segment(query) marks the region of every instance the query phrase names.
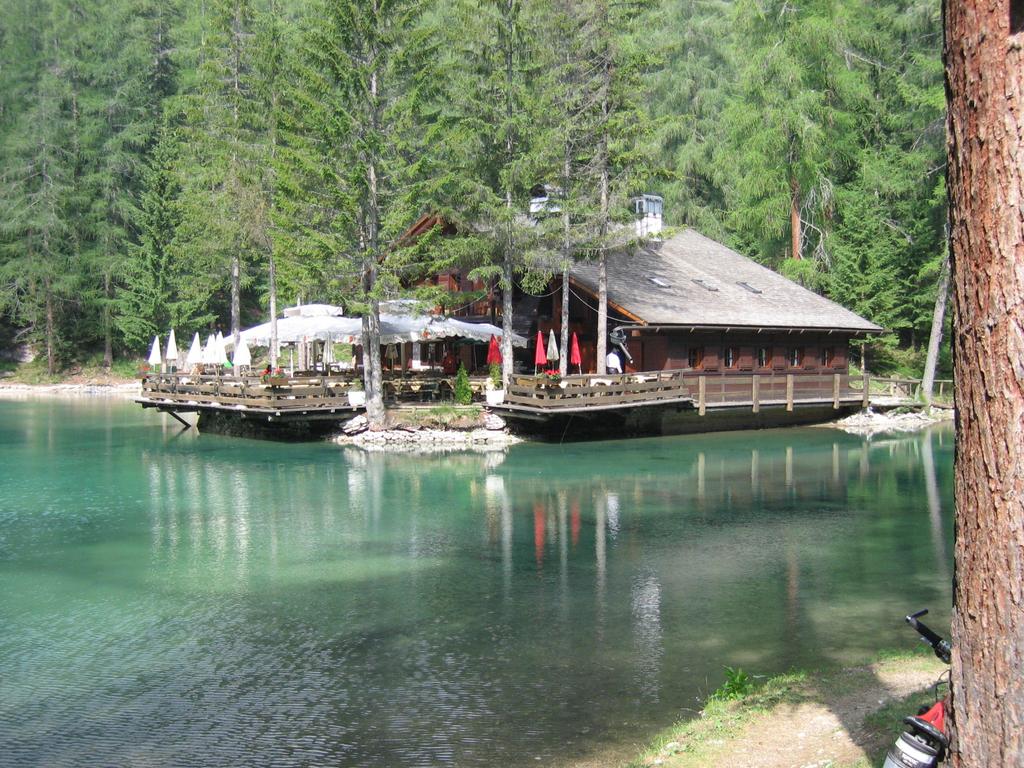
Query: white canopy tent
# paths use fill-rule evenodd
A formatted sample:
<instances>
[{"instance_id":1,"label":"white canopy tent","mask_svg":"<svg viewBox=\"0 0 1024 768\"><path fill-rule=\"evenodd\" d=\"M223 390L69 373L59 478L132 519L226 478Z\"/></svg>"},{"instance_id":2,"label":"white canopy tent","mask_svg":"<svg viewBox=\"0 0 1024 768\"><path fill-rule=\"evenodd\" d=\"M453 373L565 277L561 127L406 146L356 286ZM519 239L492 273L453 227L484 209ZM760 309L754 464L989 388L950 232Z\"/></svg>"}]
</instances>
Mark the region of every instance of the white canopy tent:
<instances>
[{"instance_id":1,"label":"white canopy tent","mask_svg":"<svg viewBox=\"0 0 1024 768\"><path fill-rule=\"evenodd\" d=\"M299 305L284 309L283 314L284 318L299 317L309 318L314 317L339 317L343 315L343 311L342 307L334 305L314 303L314 304Z\"/></svg>"},{"instance_id":2,"label":"white canopy tent","mask_svg":"<svg viewBox=\"0 0 1024 768\"><path fill-rule=\"evenodd\" d=\"M361 320L335 316L322 315L318 316L286 316L277 320L278 344L287 344L313 340L328 340L347 343L358 343L361 336ZM240 336L248 345L266 347L270 346L271 324L267 322L241 332ZM233 340L227 339L226 344L231 345Z\"/></svg>"},{"instance_id":3,"label":"white canopy tent","mask_svg":"<svg viewBox=\"0 0 1024 768\"><path fill-rule=\"evenodd\" d=\"M472 323L442 316L393 314L381 313L381 343L386 345L407 342L421 342L460 337L488 343L492 334L499 338L503 331L495 325L484 323ZM278 343L283 344L307 342L317 340L360 345L362 341L362 319L328 315L287 316L277 321ZM242 338L250 346L270 346L270 322L240 332ZM525 347L527 342L522 336L513 335L513 346ZM232 340L228 339L224 342L230 346Z\"/></svg>"}]
</instances>

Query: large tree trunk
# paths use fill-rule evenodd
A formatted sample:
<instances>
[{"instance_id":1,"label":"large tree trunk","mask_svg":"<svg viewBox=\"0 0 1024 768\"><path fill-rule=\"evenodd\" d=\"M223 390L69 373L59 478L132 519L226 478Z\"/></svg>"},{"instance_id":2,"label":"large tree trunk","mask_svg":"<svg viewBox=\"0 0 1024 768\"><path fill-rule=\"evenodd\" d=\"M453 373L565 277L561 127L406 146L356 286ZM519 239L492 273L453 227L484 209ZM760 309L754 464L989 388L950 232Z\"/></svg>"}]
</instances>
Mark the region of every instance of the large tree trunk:
<instances>
[{"instance_id":1,"label":"large tree trunk","mask_svg":"<svg viewBox=\"0 0 1024 768\"><path fill-rule=\"evenodd\" d=\"M790 213L791 235L791 258L798 260L802 260L802 250L801 246L802 238L802 224L800 214L800 189L799 184L795 178L790 180L791 192L791 209Z\"/></svg>"},{"instance_id":2,"label":"large tree trunk","mask_svg":"<svg viewBox=\"0 0 1024 768\"><path fill-rule=\"evenodd\" d=\"M51 290L49 278L44 281L45 296L46 330L47 370L49 375L55 375L56 371L56 331L55 327L53 295Z\"/></svg>"},{"instance_id":3,"label":"large tree trunk","mask_svg":"<svg viewBox=\"0 0 1024 768\"><path fill-rule=\"evenodd\" d=\"M112 366L113 361L112 348L112 326L110 305L113 297L111 276L108 272L104 274L104 301L102 314L103 320L104 348L103 367L109 371Z\"/></svg>"},{"instance_id":4,"label":"large tree trunk","mask_svg":"<svg viewBox=\"0 0 1024 768\"><path fill-rule=\"evenodd\" d=\"M1019 0L947 0L945 10L951 236L954 311L954 368L957 414L955 479L956 521L952 670L953 764L962 768L1020 766L1024 760L1024 468L1024 205L1024 33L1011 34L1012 5L1019 9Z\"/></svg>"},{"instance_id":5,"label":"large tree trunk","mask_svg":"<svg viewBox=\"0 0 1024 768\"><path fill-rule=\"evenodd\" d=\"M502 388L507 388L513 373L513 346L512 342L513 326L513 258L510 246L506 246L503 262L501 283L502 291L502 336L501 343L502 365Z\"/></svg>"},{"instance_id":6,"label":"large tree trunk","mask_svg":"<svg viewBox=\"0 0 1024 768\"><path fill-rule=\"evenodd\" d=\"M277 309L276 278L276 265L272 251L269 257L269 298L270 320L270 343L269 356L271 367L277 368L278 350Z\"/></svg>"},{"instance_id":7,"label":"large tree trunk","mask_svg":"<svg viewBox=\"0 0 1024 768\"><path fill-rule=\"evenodd\" d=\"M571 220L569 208L569 188L571 180L572 165L570 144L567 139L564 145L562 188L562 215L563 237L562 249L563 269L562 275L560 336L561 352L559 364L560 375L564 377L569 373L569 351L570 270L572 255L572 239Z\"/></svg>"},{"instance_id":8,"label":"large tree trunk","mask_svg":"<svg viewBox=\"0 0 1024 768\"><path fill-rule=\"evenodd\" d=\"M514 265L514 255L515 241L513 234L514 204L512 174L508 174L509 178L505 182L505 203L507 215L501 282L503 299L502 336L501 344L502 362L502 388L508 387L514 368L512 336L513 319ZM505 141L506 163L511 164L515 147L513 134L510 128L514 111L513 92L513 84L515 75L513 52L516 36L515 32L516 6L514 0L506 0L505 17L505 102L507 124Z\"/></svg>"},{"instance_id":9,"label":"large tree trunk","mask_svg":"<svg viewBox=\"0 0 1024 768\"><path fill-rule=\"evenodd\" d=\"M926 403L931 404L938 357L941 344L950 279L949 258L948 253L942 265L934 310L922 383L922 394Z\"/></svg>"},{"instance_id":10,"label":"large tree trunk","mask_svg":"<svg viewBox=\"0 0 1024 768\"><path fill-rule=\"evenodd\" d=\"M240 255L236 250L232 258L231 265L231 282L230 313L231 331L234 347L236 350L239 343L240 329L240 304L241 282L241 262Z\"/></svg>"},{"instance_id":11,"label":"large tree trunk","mask_svg":"<svg viewBox=\"0 0 1024 768\"><path fill-rule=\"evenodd\" d=\"M604 66L604 77L602 103L602 115L603 123L599 151L600 174L599 183L600 200L598 284L598 309L597 328L596 373L603 375L606 371L608 310L607 301L607 263L610 208L610 168L608 126L610 115L611 62L607 59ZM605 19L607 22L607 7L604 6ZM610 58L610 52L606 52L606 56Z\"/></svg>"},{"instance_id":12,"label":"large tree trunk","mask_svg":"<svg viewBox=\"0 0 1024 768\"><path fill-rule=\"evenodd\" d=\"M363 348L364 382L366 397L366 417L372 427L380 427L384 422L383 387L380 347L380 326L379 303L376 299L369 299L368 310L363 318Z\"/></svg>"}]
</instances>

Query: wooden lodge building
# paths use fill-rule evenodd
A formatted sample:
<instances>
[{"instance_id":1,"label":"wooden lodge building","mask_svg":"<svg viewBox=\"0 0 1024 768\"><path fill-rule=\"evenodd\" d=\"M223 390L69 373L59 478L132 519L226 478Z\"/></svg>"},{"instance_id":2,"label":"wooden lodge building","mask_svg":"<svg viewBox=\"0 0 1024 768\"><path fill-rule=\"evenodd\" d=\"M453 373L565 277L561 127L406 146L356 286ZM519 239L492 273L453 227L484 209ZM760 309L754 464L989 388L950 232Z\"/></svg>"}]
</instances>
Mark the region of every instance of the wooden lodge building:
<instances>
[{"instance_id":1,"label":"wooden lodge building","mask_svg":"<svg viewBox=\"0 0 1024 768\"><path fill-rule=\"evenodd\" d=\"M690 228L661 240L648 240L646 245L612 254L607 263L609 331L620 329L628 355L622 376L596 375L598 266L592 262L577 263L569 272L569 331L576 333L580 346L582 375L570 375L555 384L533 375L536 338L562 328L562 278L557 275L539 297L515 287L513 329L530 340L529 347L516 351L514 376L497 411L525 430L565 438L675 433L789 425L827 420L868 404L867 379L850 380L849 365L851 341L882 332L882 328ZM501 324L501 298L498 292L451 270L431 279L454 293L485 292L486 298L461 305L453 314L465 319Z\"/></svg>"},{"instance_id":2,"label":"wooden lodge building","mask_svg":"<svg viewBox=\"0 0 1024 768\"><path fill-rule=\"evenodd\" d=\"M596 374L597 264L583 261L571 269L567 287L557 275L540 295L530 295L515 285L513 331L529 340L528 347L515 349L515 372L504 392L478 392L515 429L561 440L755 428L825 421L870 404L867 377L849 375L850 341L882 332L882 328L689 228L668 237L608 256L608 331L615 330L628 354L623 374ZM144 383L140 404L173 414L195 410L221 431L260 423L269 433L331 431L360 408L351 391L354 377L312 372L279 381L223 377L219 374L191 379L180 374L153 374ZM438 378L437 359L457 355L471 372L484 373L483 357L474 345L438 340L402 343L387 372L391 401L445 399L442 387L451 383ZM450 270L426 280L454 294L451 315L463 320L501 325L502 298L498 289ZM534 375L535 338L559 333L565 321L580 345L582 371L561 377ZM452 228L436 217L424 216L406 234L413 237L439 225L448 236ZM561 317L563 290L569 290L569 318Z\"/></svg>"},{"instance_id":3,"label":"wooden lodge building","mask_svg":"<svg viewBox=\"0 0 1024 768\"><path fill-rule=\"evenodd\" d=\"M623 328L632 361L623 360L625 372L680 370L713 374L793 373L797 374L847 373L851 340L882 332L882 328L690 228L661 241L655 241L631 253L621 252L608 257L608 329ZM516 288L513 323L515 331L531 340L529 347L517 353L517 371L533 373L534 340L539 330L546 340L549 329L559 334L562 323L561 277L556 277L541 297L529 295ZM581 262L570 271L569 329L578 335L584 374L596 371L597 263ZM496 290L482 300L459 307L454 316L501 325L501 302ZM465 280L456 270L436 276L435 281L456 293L485 290L483 283Z\"/></svg>"}]
</instances>

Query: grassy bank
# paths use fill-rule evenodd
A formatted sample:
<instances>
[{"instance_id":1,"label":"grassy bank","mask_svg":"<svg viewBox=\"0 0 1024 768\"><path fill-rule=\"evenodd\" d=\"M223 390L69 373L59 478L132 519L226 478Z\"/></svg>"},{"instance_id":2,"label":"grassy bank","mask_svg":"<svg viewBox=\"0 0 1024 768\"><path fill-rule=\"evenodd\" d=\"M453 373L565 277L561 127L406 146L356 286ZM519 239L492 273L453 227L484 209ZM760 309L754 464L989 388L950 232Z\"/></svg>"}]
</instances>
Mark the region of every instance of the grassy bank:
<instances>
[{"instance_id":1,"label":"grassy bank","mask_svg":"<svg viewBox=\"0 0 1024 768\"><path fill-rule=\"evenodd\" d=\"M96 355L59 371L53 375L48 374L45 358L39 358L27 363L14 363L0 360L0 383L7 383L31 385L85 384L109 384L129 382L134 379L140 362L132 360L115 360L109 370L102 365L102 356Z\"/></svg>"},{"instance_id":2,"label":"grassy bank","mask_svg":"<svg viewBox=\"0 0 1024 768\"><path fill-rule=\"evenodd\" d=\"M883 764L885 752L900 731L902 718L935 700L931 685L945 668L925 647L919 651L884 654L871 663L851 668L793 672L765 679L754 679L737 670L727 671L727 681L709 697L699 716L673 725L658 736L628 766L632 768L659 766L670 768L708 768L749 764L750 755L757 755L757 766L814 765L820 768L866 768Z\"/></svg>"}]
</instances>

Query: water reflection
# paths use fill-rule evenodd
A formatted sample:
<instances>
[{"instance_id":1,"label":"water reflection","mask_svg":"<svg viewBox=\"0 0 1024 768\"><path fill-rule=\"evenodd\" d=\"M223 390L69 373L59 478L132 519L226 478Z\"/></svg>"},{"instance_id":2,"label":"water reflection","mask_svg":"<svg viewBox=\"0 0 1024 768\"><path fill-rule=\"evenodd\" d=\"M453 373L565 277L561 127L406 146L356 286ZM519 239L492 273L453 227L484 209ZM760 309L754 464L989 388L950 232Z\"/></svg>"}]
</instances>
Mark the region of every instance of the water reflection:
<instances>
[{"instance_id":1,"label":"water reflection","mask_svg":"<svg viewBox=\"0 0 1024 768\"><path fill-rule=\"evenodd\" d=\"M945 433L866 440L819 429L566 446L526 445L498 453L406 456L318 445L286 446L141 430L136 416L107 413L92 426L30 412L6 423L0 414L0 458L13 472L1 495L0 611L9 619L0 646L0 733L14 765L145 762L153 764L533 765L537 759L566 766L599 750L603 764L629 753L636 739L674 721L730 664L766 674L796 665L852 660L906 640L899 618L910 608L948 604L952 445ZM37 469L58 461L67 469L59 478ZM60 745L45 734L65 733Z\"/></svg>"}]
</instances>

